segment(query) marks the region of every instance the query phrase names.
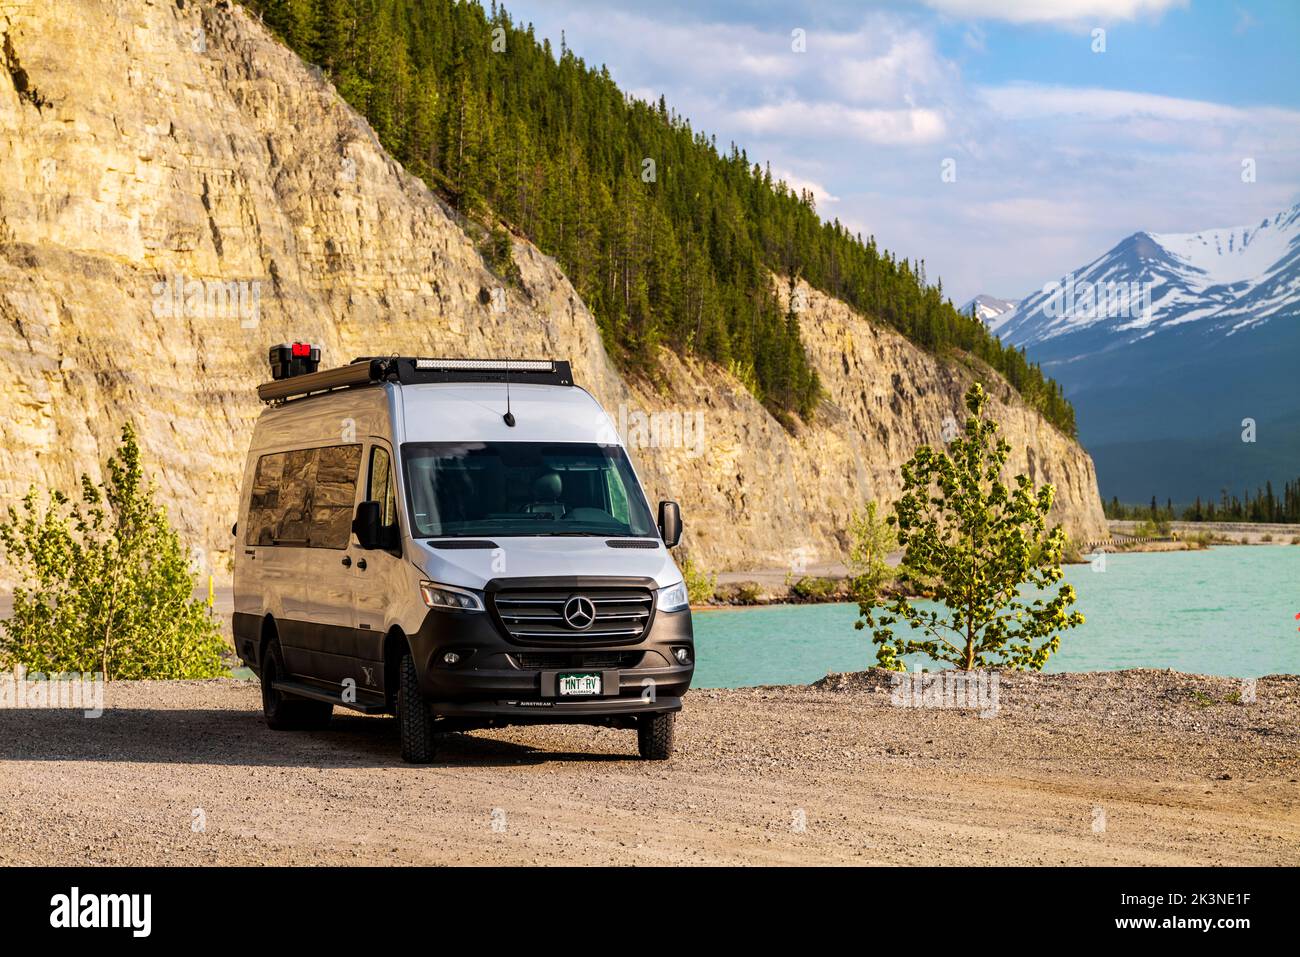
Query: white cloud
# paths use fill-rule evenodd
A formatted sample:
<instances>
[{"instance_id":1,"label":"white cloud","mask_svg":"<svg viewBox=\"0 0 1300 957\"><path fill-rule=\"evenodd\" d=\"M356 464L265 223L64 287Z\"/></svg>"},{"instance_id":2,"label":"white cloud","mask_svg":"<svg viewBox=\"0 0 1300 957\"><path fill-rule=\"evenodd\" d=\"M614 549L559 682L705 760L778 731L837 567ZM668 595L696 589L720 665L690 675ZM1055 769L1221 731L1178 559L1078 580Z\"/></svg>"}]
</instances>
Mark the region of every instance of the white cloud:
<instances>
[{"instance_id":1,"label":"white cloud","mask_svg":"<svg viewBox=\"0 0 1300 957\"><path fill-rule=\"evenodd\" d=\"M677 17L655 15L656 12L608 8L595 15L579 7L565 12L562 5L531 14L527 19L540 20L538 36L560 33L547 27L551 15L567 26L575 50L601 50L601 56L585 58L591 63L606 62L621 86L627 85L621 79L632 70L653 74L656 85L685 83L693 87L734 86L739 83L758 84L754 89L788 81L807 65L807 57L790 51L790 36L741 24L704 23Z\"/></svg>"},{"instance_id":2,"label":"white cloud","mask_svg":"<svg viewBox=\"0 0 1300 957\"><path fill-rule=\"evenodd\" d=\"M1085 220L1089 212L1086 206L1075 200L1065 200L1049 197L999 197L968 204L963 215L972 223L986 226L1012 227L1023 234L1027 229L1055 231L1061 229L1061 225Z\"/></svg>"},{"instance_id":3,"label":"white cloud","mask_svg":"<svg viewBox=\"0 0 1300 957\"><path fill-rule=\"evenodd\" d=\"M1111 120L1142 117L1192 122L1237 122L1247 117L1247 110L1210 102L1128 91L1093 88L1050 86L1020 83L979 89L979 93L992 109L1004 119L1024 120L1051 117L1082 117L1091 120Z\"/></svg>"},{"instance_id":4,"label":"white cloud","mask_svg":"<svg viewBox=\"0 0 1300 957\"><path fill-rule=\"evenodd\" d=\"M1149 156L1167 163L1180 156L1196 157L1202 162L1225 162L1235 165L1245 156L1268 154L1282 161L1300 150L1300 111L1270 106L1238 106L1130 91L1015 84L978 89L975 96L987 107L994 122L1044 138L1061 157L1107 169L1123 158L1130 167ZM1163 157L1151 150L1165 149Z\"/></svg>"},{"instance_id":5,"label":"white cloud","mask_svg":"<svg viewBox=\"0 0 1300 957\"><path fill-rule=\"evenodd\" d=\"M796 194L800 194L806 190L812 192L816 203L819 209L828 204L834 204L840 202L840 197L832 194L825 186L818 182L798 175L784 169L773 169L773 175L775 179L784 181Z\"/></svg>"},{"instance_id":6,"label":"white cloud","mask_svg":"<svg viewBox=\"0 0 1300 957\"><path fill-rule=\"evenodd\" d=\"M860 33L853 36L863 42L839 43L844 55L823 61L823 79L839 82L845 95L856 100L877 103L895 102L936 93L952 80L951 70L934 48L930 40L917 32L908 31L888 35L888 47L873 55L862 56L870 41Z\"/></svg>"},{"instance_id":7,"label":"white cloud","mask_svg":"<svg viewBox=\"0 0 1300 957\"><path fill-rule=\"evenodd\" d=\"M1078 24L1085 22L1106 22L1135 19L1146 15L1159 16L1169 9L1186 6L1189 0L924 0L930 7L955 17L966 19L991 19L1008 21L1014 23L1037 23Z\"/></svg>"},{"instance_id":8,"label":"white cloud","mask_svg":"<svg viewBox=\"0 0 1300 957\"><path fill-rule=\"evenodd\" d=\"M947 130L944 118L937 110L924 108L884 109L866 109L828 102L813 103L794 100L735 111L731 117L745 129L759 134L805 137L851 137L874 144L895 145L912 145L933 143L941 139Z\"/></svg>"}]
</instances>

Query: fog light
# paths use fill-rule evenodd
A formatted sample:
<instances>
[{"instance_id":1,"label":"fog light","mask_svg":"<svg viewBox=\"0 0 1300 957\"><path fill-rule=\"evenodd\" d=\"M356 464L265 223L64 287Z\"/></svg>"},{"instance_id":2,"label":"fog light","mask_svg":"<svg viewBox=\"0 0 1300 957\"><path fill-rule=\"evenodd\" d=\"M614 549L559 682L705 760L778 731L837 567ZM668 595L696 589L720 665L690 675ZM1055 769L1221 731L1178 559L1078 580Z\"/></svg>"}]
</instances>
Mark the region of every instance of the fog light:
<instances>
[{"instance_id":1,"label":"fog light","mask_svg":"<svg viewBox=\"0 0 1300 957\"><path fill-rule=\"evenodd\" d=\"M443 659L444 663L448 665L456 665L460 660L460 655L452 650L444 654Z\"/></svg>"},{"instance_id":2,"label":"fog light","mask_svg":"<svg viewBox=\"0 0 1300 957\"><path fill-rule=\"evenodd\" d=\"M677 661L681 664L688 664L690 661L690 653L688 649L684 647L679 647L674 650L674 655Z\"/></svg>"}]
</instances>

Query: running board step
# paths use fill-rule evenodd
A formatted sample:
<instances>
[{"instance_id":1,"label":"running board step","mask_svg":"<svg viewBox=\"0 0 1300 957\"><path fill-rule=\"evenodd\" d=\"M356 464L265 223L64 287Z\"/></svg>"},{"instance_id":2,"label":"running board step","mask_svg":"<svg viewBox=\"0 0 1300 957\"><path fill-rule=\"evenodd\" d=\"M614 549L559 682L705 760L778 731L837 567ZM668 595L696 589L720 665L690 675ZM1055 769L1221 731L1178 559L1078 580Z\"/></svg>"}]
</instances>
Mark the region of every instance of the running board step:
<instances>
[{"instance_id":1,"label":"running board step","mask_svg":"<svg viewBox=\"0 0 1300 957\"><path fill-rule=\"evenodd\" d=\"M301 697L329 703L370 715L387 713L387 707L385 703L369 693L361 692L366 697L353 702L344 702L340 693L300 682L285 680L273 681L273 687L277 690Z\"/></svg>"}]
</instances>

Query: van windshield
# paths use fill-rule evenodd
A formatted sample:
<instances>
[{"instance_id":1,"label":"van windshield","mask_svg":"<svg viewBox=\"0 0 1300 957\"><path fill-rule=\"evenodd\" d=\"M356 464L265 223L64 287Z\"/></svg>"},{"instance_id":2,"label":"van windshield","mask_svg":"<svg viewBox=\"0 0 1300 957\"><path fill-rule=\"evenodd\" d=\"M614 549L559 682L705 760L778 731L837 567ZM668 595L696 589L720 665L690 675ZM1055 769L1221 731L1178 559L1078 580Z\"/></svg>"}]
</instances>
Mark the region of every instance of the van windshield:
<instances>
[{"instance_id":1,"label":"van windshield","mask_svg":"<svg viewBox=\"0 0 1300 957\"><path fill-rule=\"evenodd\" d=\"M650 511L624 451L618 447L584 443L466 442L458 443L407 443L402 448L408 500L415 537L574 535L649 537L657 535Z\"/></svg>"}]
</instances>

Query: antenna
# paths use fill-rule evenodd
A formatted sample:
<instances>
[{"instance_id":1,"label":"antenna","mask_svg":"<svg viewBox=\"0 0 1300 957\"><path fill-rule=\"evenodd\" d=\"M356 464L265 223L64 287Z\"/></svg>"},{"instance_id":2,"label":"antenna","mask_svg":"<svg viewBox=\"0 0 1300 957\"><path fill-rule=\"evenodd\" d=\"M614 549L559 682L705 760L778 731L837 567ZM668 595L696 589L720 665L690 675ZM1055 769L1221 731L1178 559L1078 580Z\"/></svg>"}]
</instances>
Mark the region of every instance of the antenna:
<instances>
[{"instance_id":1,"label":"antenna","mask_svg":"<svg viewBox=\"0 0 1300 957\"><path fill-rule=\"evenodd\" d=\"M503 417L505 424L509 427L514 427L516 423L515 417L511 411L510 400L510 378L509 374L510 368L510 361L508 358L505 364L505 374L506 396L507 409Z\"/></svg>"}]
</instances>

